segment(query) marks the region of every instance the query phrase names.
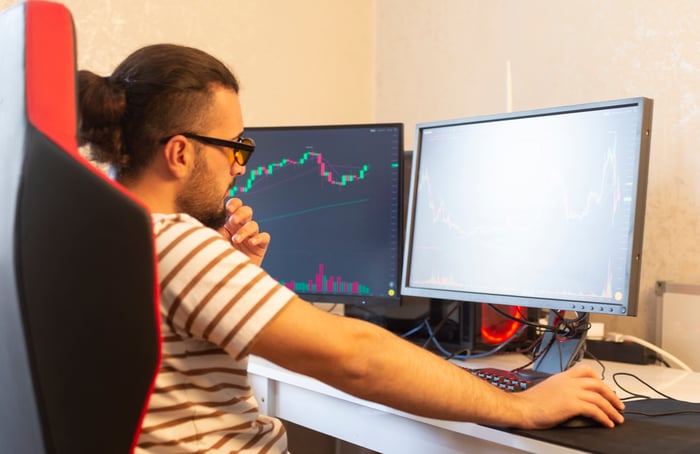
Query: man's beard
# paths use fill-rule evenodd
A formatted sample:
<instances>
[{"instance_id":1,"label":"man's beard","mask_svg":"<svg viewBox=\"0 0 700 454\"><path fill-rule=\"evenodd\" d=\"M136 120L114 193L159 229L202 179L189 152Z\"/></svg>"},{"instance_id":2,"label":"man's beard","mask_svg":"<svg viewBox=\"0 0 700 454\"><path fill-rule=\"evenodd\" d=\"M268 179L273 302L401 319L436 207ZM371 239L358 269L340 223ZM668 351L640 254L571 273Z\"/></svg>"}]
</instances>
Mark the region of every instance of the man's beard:
<instances>
[{"instance_id":1,"label":"man's beard","mask_svg":"<svg viewBox=\"0 0 700 454\"><path fill-rule=\"evenodd\" d=\"M214 192L215 189L211 183L212 179L205 160L197 155L194 169L183 190L177 194L175 202L177 211L185 213L197 219L204 225L210 228L219 229L224 226L228 215L224 203L224 199L219 199L218 204L215 202L217 196Z\"/></svg>"},{"instance_id":2,"label":"man's beard","mask_svg":"<svg viewBox=\"0 0 700 454\"><path fill-rule=\"evenodd\" d=\"M222 208L217 212L213 212L203 213L193 217L197 218L205 226L213 229L218 230L223 227L226 221L227 217L227 213L224 206L222 200Z\"/></svg>"}]
</instances>

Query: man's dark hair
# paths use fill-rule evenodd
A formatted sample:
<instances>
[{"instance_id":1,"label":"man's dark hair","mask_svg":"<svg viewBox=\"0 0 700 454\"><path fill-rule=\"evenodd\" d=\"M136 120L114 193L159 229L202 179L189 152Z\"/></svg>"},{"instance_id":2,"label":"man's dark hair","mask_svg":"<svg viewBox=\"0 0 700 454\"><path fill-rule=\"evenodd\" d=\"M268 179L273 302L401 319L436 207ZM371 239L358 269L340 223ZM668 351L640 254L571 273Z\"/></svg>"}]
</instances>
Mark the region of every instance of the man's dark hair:
<instances>
[{"instance_id":1,"label":"man's dark hair","mask_svg":"<svg viewBox=\"0 0 700 454\"><path fill-rule=\"evenodd\" d=\"M219 60L198 49L172 44L159 44L141 48L130 55L108 77L101 77L84 69L78 72L79 114L79 145L90 145L90 155L96 161L110 164L116 173L117 179L136 176L150 161L161 144L161 139L187 131L196 131L207 123L213 87L226 87L238 92L239 84L232 72Z\"/></svg>"}]
</instances>

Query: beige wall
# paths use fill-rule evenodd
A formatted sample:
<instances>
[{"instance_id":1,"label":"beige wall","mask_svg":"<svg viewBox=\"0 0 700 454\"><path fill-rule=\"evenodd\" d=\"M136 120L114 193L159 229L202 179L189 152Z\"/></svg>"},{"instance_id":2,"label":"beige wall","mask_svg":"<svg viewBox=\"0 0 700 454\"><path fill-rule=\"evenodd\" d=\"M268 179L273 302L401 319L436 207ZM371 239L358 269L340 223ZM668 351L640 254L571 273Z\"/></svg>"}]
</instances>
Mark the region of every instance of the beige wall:
<instances>
[{"instance_id":1,"label":"beige wall","mask_svg":"<svg viewBox=\"0 0 700 454\"><path fill-rule=\"evenodd\" d=\"M406 124L406 148L413 147L413 127L418 122L504 112L508 106L506 91L506 65L510 61L513 111L628 97L645 96L655 99L651 154L651 164L643 258L641 299L637 318L594 316L614 330L655 341L656 298L653 290L657 279L694 284L700 283L700 32L700 1L694 0L444 0L377 0L376 120L400 120Z\"/></svg>"},{"instance_id":2,"label":"beige wall","mask_svg":"<svg viewBox=\"0 0 700 454\"><path fill-rule=\"evenodd\" d=\"M413 149L413 128L417 122L504 112L509 106L506 90L506 64L510 61L513 111L633 96L654 97L655 109L639 317L633 318L595 316L613 329L654 341L656 301L653 290L657 279L700 284L700 155L698 136L700 121L700 0L351 0L205 0L199 1L173 0L66 0L77 25L79 65L105 74L129 52L146 43L169 41L203 48L227 62L243 80L242 102L247 125L257 125L403 121L406 125L406 148ZM0 0L0 9L18 1Z\"/></svg>"},{"instance_id":3,"label":"beige wall","mask_svg":"<svg viewBox=\"0 0 700 454\"><path fill-rule=\"evenodd\" d=\"M242 81L241 98L246 124L252 126L363 122L371 118L373 101L374 33L374 9L372 0L355 0L348 2L341 0L164 0L62 0L72 12L77 32L78 66L106 75L129 53L144 45L159 42L172 42L201 48L218 57L230 66ZM0 0L0 9L20 2L16 0Z\"/></svg>"}]
</instances>

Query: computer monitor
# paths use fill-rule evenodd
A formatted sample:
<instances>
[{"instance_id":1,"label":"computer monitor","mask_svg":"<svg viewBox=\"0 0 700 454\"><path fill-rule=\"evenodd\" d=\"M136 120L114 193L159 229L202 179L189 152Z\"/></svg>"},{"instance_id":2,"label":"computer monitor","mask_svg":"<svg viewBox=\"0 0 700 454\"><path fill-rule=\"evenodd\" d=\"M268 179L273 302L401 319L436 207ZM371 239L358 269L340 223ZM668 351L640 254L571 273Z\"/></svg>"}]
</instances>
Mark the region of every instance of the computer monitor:
<instances>
[{"instance_id":1,"label":"computer monitor","mask_svg":"<svg viewBox=\"0 0 700 454\"><path fill-rule=\"evenodd\" d=\"M402 182L403 124L369 124L247 128L245 133L256 141L257 147L247 166L247 173L237 181L230 195L240 198L254 210L254 216L262 231L270 232L272 240L262 266L269 274L304 298L310 301L372 306L400 304L399 281L403 246L402 209Z\"/></svg>"},{"instance_id":2,"label":"computer monitor","mask_svg":"<svg viewBox=\"0 0 700 454\"><path fill-rule=\"evenodd\" d=\"M401 291L406 295L484 303L542 308L581 314L596 313L626 316L636 315L639 286L653 100L642 97L603 102L418 124L413 159ZM554 318L556 337L573 328ZM588 318L574 331L585 336Z\"/></svg>"}]
</instances>

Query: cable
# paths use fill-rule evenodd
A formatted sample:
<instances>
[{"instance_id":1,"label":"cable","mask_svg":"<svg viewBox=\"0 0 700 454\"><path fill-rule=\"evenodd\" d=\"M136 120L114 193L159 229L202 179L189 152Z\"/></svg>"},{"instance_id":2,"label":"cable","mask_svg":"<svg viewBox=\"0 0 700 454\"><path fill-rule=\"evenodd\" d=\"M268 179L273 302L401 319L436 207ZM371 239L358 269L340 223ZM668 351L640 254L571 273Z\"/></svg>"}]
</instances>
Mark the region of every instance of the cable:
<instances>
[{"instance_id":1,"label":"cable","mask_svg":"<svg viewBox=\"0 0 700 454\"><path fill-rule=\"evenodd\" d=\"M622 341L628 341L637 343L653 351L662 357L666 357L677 365L678 365L680 369L691 372L694 370L676 357L668 352L649 342L634 336L616 333L609 333L606 339L617 342Z\"/></svg>"},{"instance_id":2,"label":"cable","mask_svg":"<svg viewBox=\"0 0 700 454\"><path fill-rule=\"evenodd\" d=\"M589 314L585 312L576 312L576 317L572 319L565 319L563 311L551 309L550 312L554 314L553 320L558 320L557 325L550 325L537 322L533 322L524 317L522 313L520 314L522 318L515 317L492 304L487 304L489 308L506 318L536 328L540 331L544 331L553 332L558 337L562 336L567 337L572 336L582 331L587 331L590 327ZM582 321L586 321L585 325L581 326Z\"/></svg>"},{"instance_id":3,"label":"cable","mask_svg":"<svg viewBox=\"0 0 700 454\"><path fill-rule=\"evenodd\" d=\"M655 352L653 352L654 356L653 355L653 360L658 363L660 363L666 367L669 368L673 367L662 357L662 356Z\"/></svg>"},{"instance_id":4,"label":"cable","mask_svg":"<svg viewBox=\"0 0 700 454\"><path fill-rule=\"evenodd\" d=\"M407 338L414 334L418 332L427 324L428 324L428 319L424 319L420 324L401 335L402 338Z\"/></svg>"},{"instance_id":5,"label":"cable","mask_svg":"<svg viewBox=\"0 0 700 454\"><path fill-rule=\"evenodd\" d=\"M490 303L486 305L491 309L499 314L505 318L518 322L522 324L544 330L553 331L554 327L543 325L539 323L528 320L526 316L519 311L521 318L515 317L499 308L495 305Z\"/></svg>"},{"instance_id":6,"label":"cable","mask_svg":"<svg viewBox=\"0 0 700 454\"><path fill-rule=\"evenodd\" d=\"M544 339L544 332L533 343L533 351L531 360L527 363L511 371L515 372L519 372L523 370L533 364L543 355L547 354L550 349L555 341L555 337L552 335L546 345L542 346L542 342Z\"/></svg>"},{"instance_id":7,"label":"cable","mask_svg":"<svg viewBox=\"0 0 700 454\"><path fill-rule=\"evenodd\" d=\"M671 401L694 404L693 403L674 398L658 390L634 374L623 372L617 372L612 375L612 378L615 384L623 391L631 395L620 400L626 401L640 398L646 400L651 400L652 397L632 392L624 388L617 380L618 376L625 376L633 378L637 380L654 392ZM673 416L687 414L696 414L700 415L700 410L682 409L684 410L674 410L658 412L650 412L635 410L630 410L628 407L625 411L625 414L632 415L637 415L650 417Z\"/></svg>"},{"instance_id":8,"label":"cable","mask_svg":"<svg viewBox=\"0 0 700 454\"><path fill-rule=\"evenodd\" d=\"M435 337L437 334L445 325L450 319L451 314L460 307L462 303L460 302L456 302L450 309L443 317L433 330L431 329L429 321L426 321L425 325L428 330L429 336L421 347L426 348L432 342L434 343L438 341Z\"/></svg>"},{"instance_id":9,"label":"cable","mask_svg":"<svg viewBox=\"0 0 700 454\"><path fill-rule=\"evenodd\" d=\"M623 400L628 400L636 397L646 399L651 399L651 397L635 393L628 390L621 385L617 380L617 376L625 376L633 378L637 380L654 392L662 396L667 399L671 400L678 401L678 400L663 393L652 386L637 376L633 374L624 372L617 372L612 375L612 378L616 386L617 386L623 391L631 395Z\"/></svg>"},{"instance_id":10,"label":"cable","mask_svg":"<svg viewBox=\"0 0 700 454\"><path fill-rule=\"evenodd\" d=\"M336 308L337 308L338 304L339 303L333 303L331 307L330 305L330 308L324 310L329 313L333 313Z\"/></svg>"},{"instance_id":11,"label":"cable","mask_svg":"<svg viewBox=\"0 0 700 454\"><path fill-rule=\"evenodd\" d=\"M700 415L700 410L682 410L652 413L639 411L630 410L626 410L624 414L630 414L651 417L674 416L688 414L695 414Z\"/></svg>"},{"instance_id":12,"label":"cable","mask_svg":"<svg viewBox=\"0 0 700 454\"><path fill-rule=\"evenodd\" d=\"M591 357L601 368L601 380L605 380L606 367L605 366L603 362L593 354L587 350L584 349L583 354L584 358L587 355Z\"/></svg>"},{"instance_id":13,"label":"cable","mask_svg":"<svg viewBox=\"0 0 700 454\"><path fill-rule=\"evenodd\" d=\"M528 326L523 326L510 337L491 350L477 354L457 355L446 350L436 339L428 323L426 323L426 327L428 330L430 338L437 349L449 359L465 360L485 357L496 353L504 348L512 341L518 337Z\"/></svg>"}]
</instances>

